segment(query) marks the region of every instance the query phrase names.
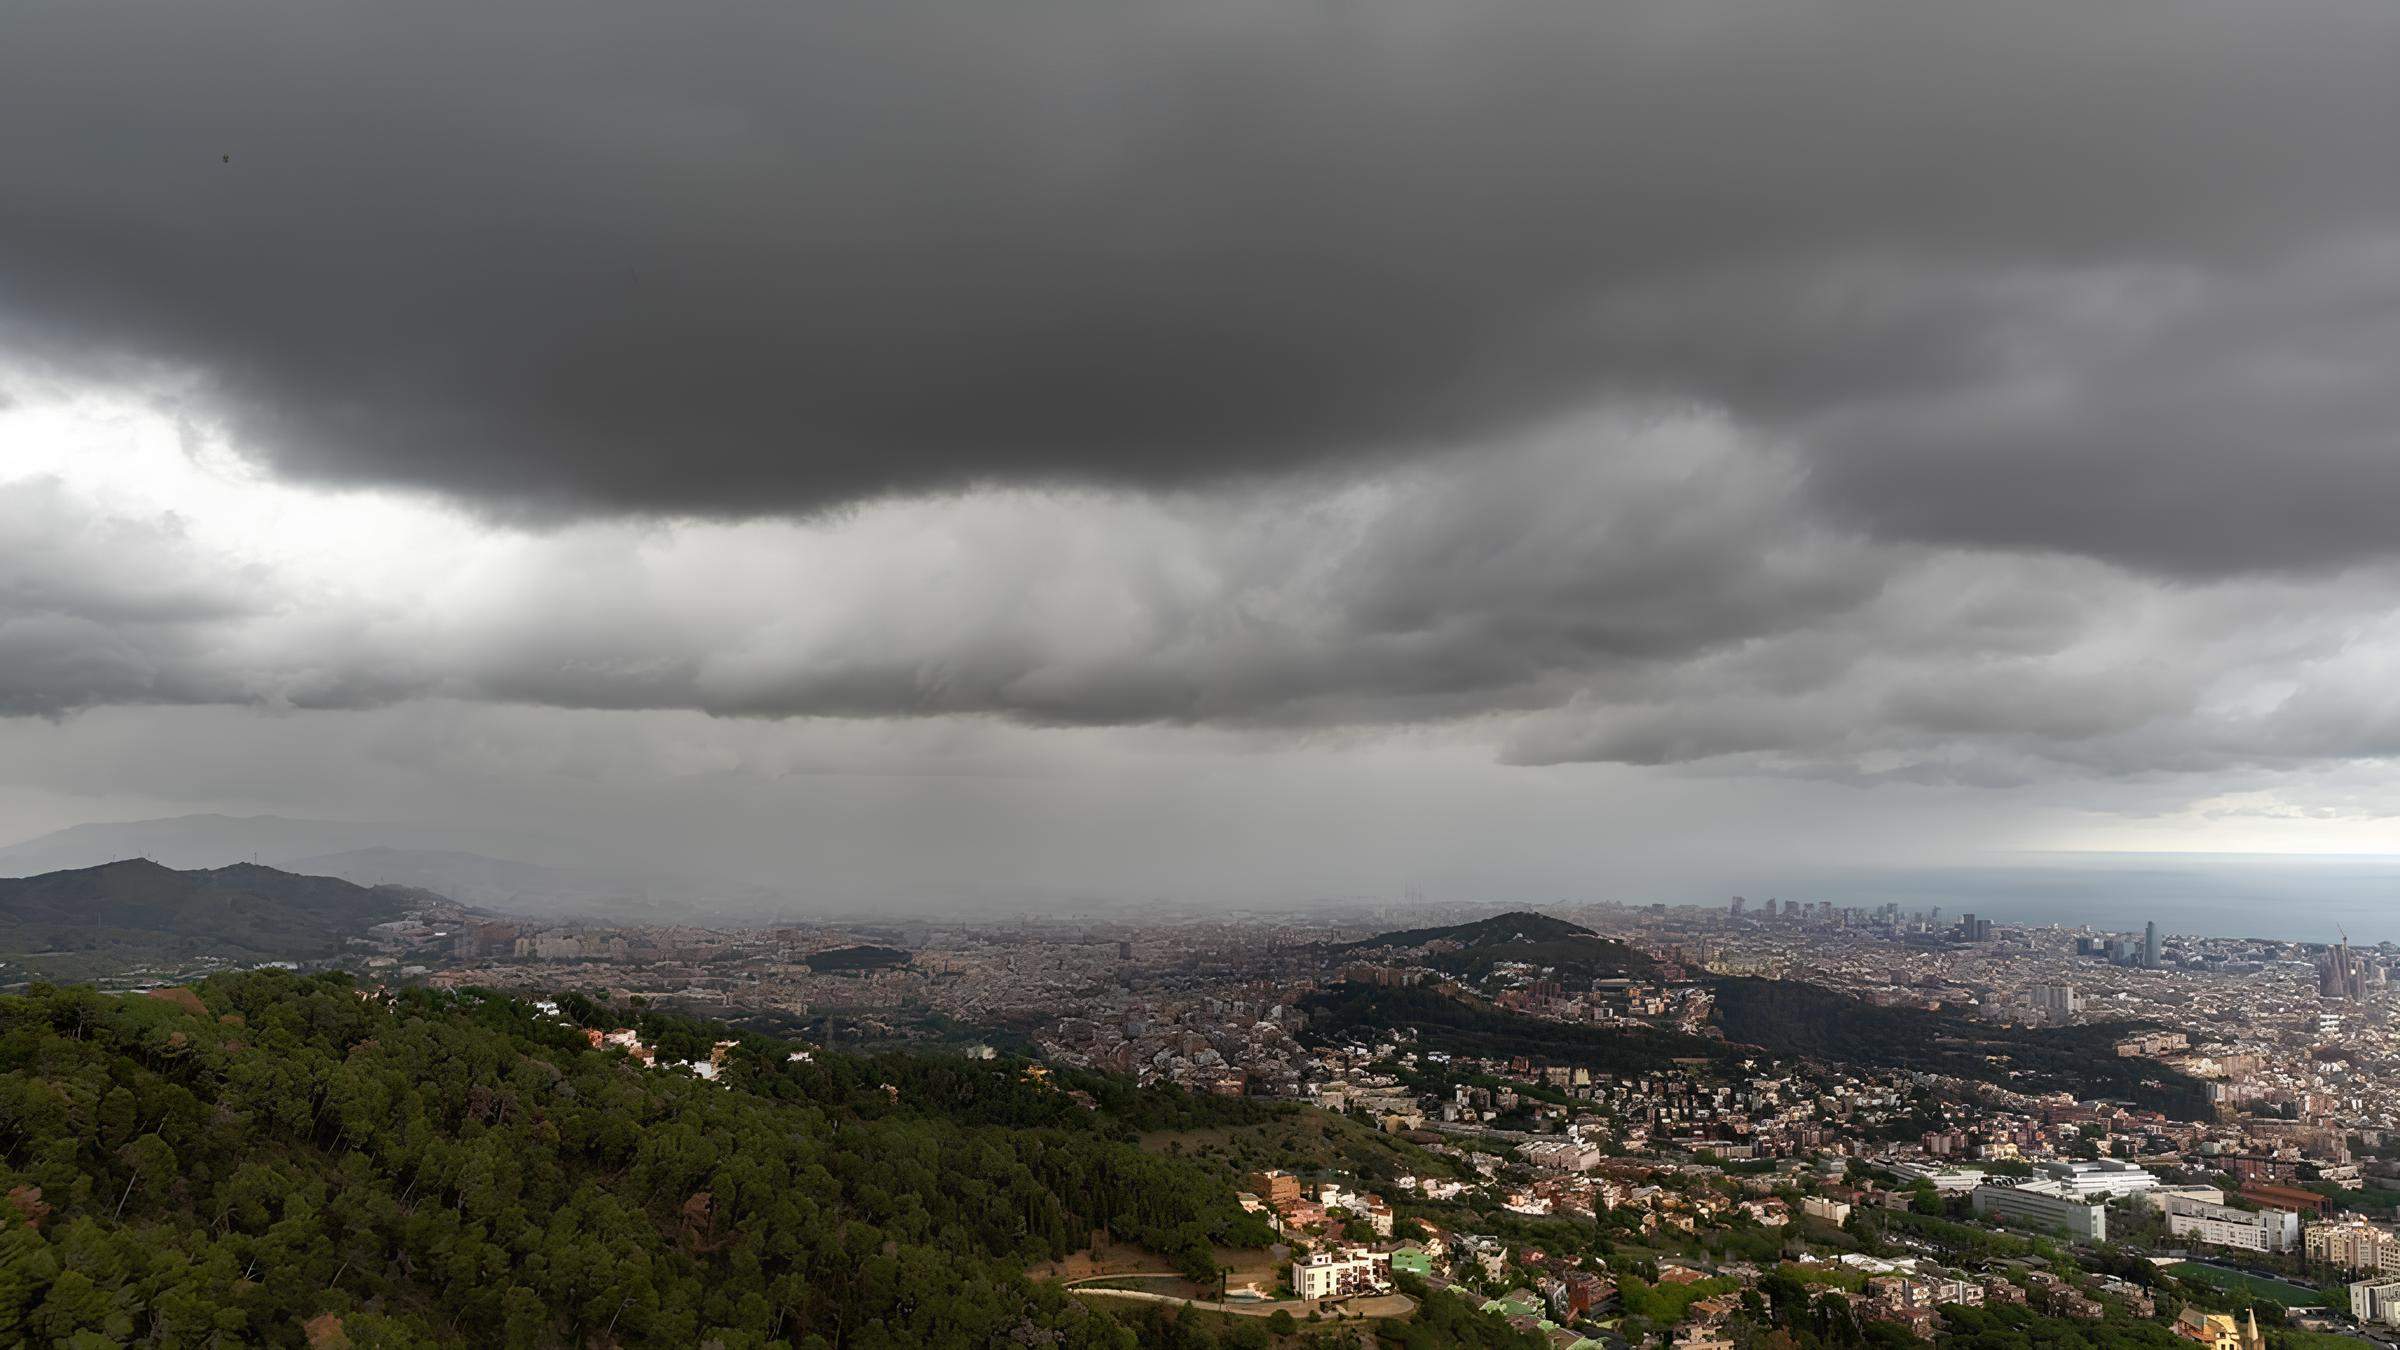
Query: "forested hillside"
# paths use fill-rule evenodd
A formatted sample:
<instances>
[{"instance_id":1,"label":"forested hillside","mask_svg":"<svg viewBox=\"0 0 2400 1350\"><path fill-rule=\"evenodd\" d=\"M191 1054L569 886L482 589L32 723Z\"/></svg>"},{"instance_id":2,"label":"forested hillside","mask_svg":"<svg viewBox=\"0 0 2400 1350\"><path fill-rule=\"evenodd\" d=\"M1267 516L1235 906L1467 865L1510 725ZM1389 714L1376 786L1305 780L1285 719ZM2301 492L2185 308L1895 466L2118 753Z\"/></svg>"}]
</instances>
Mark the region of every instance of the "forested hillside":
<instances>
[{"instance_id":1,"label":"forested hillside","mask_svg":"<svg viewBox=\"0 0 2400 1350\"><path fill-rule=\"evenodd\" d=\"M1096 1077L1042 1083L1005 1062L830 1055L793 1063L783 1042L745 1040L727 1054L721 1084L592 1048L573 1021L612 1022L606 1011L569 997L560 1019L507 999L412 990L371 996L336 978L261 972L215 979L176 1000L45 989L0 999L0 1319L35 1344L280 1344L414 1345L427 1343L878 1347L1131 1344L1128 1332L1018 1273L1025 1263L1081 1248L1098 1228L1209 1271L1208 1243L1262 1244L1269 1234L1194 1164L1145 1154L1129 1142L1138 1131L1243 1121L1267 1108L1143 1089ZM661 1059L706 1059L721 1027L653 1015L641 1027Z\"/></svg>"},{"instance_id":2,"label":"forested hillside","mask_svg":"<svg viewBox=\"0 0 2400 1350\"><path fill-rule=\"evenodd\" d=\"M1684 1060L1727 1061L1741 1056L1723 1041L1645 1027L1602 1028L1538 1018L1461 999L1426 987L1396 988L1345 982L1304 999L1302 1005L1311 1015L1311 1035L1325 1041L1365 1038L1393 1030L1414 1031L1416 1046L1456 1054L1501 1058L1523 1055L1551 1064L1578 1065L1611 1073L1639 1073L1662 1069Z\"/></svg>"},{"instance_id":3,"label":"forested hillside","mask_svg":"<svg viewBox=\"0 0 2400 1350\"><path fill-rule=\"evenodd\" d=\"M813 953L803 958L810 970L821 973L828 972L873 970L907 965L912 955L906 950L873 945L855 945Z\"/></svg>"},{"instance_id":4,"label":"forested hillside","mask_svg":"<svg viewBox=\"0 0 2400 1350\"><path fill-rule=\"evenodd\" d=\"M1999 1025L1945 1012L1879 1005L1801 981L1727 977L1716 982L1716 1016L1727 1038L1779 1054L1946 1074L2027 1092L2070 1091L2081 1097L2118 1098L2183 1119L2206 1119L2211 1115L2204 1083L2148 1059L2117 1057L2111 1047L2130 1028L2093 1025L2041 1029Z\"/></svg>"},{"instance_id":5,"label":"forested hillside","mask_svg":"<svg viewBox=\"0 0 2400 1350\"><path fill-rule=\"evenodd\" d=\"M1443 949L1426 956L1425 963L1452 975L1479 980L1498 964L1515 963L1550 969L1560 978L1579 982L1616 977L1653 978L1658 972L1654 959L1618 939L1601 937L1588 928L1538 912L1519 911L1461 924L1386 933L1333 948L1338 952L1369 954L1384 950L1409 951L1435 945Z\"/></svg>"},{"instance_id":6,"label":"forested hillside","mask_svg":"<svg viewBox=\"0 0 2400 1350\"><path fill-rule=\"evenodd\" d=\"M1468 946L1526 941L1543 942L1597 936L1590 928L1534 911L1513 911L1483 919L1449 925L1387 932L1341 945L1337 950L1361 950L1383 948L1418 948L1437 941Z\"/></svg>"}]
</instances>

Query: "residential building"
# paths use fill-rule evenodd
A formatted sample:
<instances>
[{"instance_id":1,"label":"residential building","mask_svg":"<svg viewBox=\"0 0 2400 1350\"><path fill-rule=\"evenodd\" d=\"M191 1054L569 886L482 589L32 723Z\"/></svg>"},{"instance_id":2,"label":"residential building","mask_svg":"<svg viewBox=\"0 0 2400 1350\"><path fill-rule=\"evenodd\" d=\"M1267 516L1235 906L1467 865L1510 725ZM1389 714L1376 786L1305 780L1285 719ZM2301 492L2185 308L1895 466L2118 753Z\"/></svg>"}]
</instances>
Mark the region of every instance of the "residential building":
<instances>
[{"instance_id":1,"label":"residential building","mask_svg":"<svg viewBox=\"0 0 2400 1350\"><path fill-rule=\"evenodd\" d=\"M1487 1235L1461 1235L1454 1244L1455 1254L1462 1260L1473 1261L1485 1280L1498 1280L1507 1265L1507 1248L1500 1238Z\"/></svg>"},{"instance_id":2,"label":"residential building","mask_svg":"<svg viewBox=\"0 0 2400 1350\"><path fill-rule=\"evenodd\" d=\"M2275 1209L2243 1210L2177 1196L2163 1201L2170 1233L2206 1244L2264 1253L2280 1253L2295 1249L2300 1243L2301 1220L2296 1212Z\"/></svg>"},{"instance_id":3,"label":"residential building","mask_svg":"<svg viewBox=\"0 0 2400 1350\"><path fill-rule=\"evenodd\" d=\"M2400 1327L2400 1277L2381 1276L2349 1285L2352 1315L2362 1324Z\"/></svg>"},{"instance_id":4,"label":"residential building","mask_svg":"<svg viewBox=\"0 0 2400 1350\"><path fill-rule=\"evenodd\" d=\"M2246 1325L2228 1314L2207 1312L2187 1306L2179 1315L2172 1329L2176 1335L2208 1350L2264 1350L2265 1341L2257 1326L2254 1312L2248 1314Z\"/></svg>"},{"instance_id":5,"label":"residential building","mask_svg":"<svg viewBox=\"0 0 2400 1350\"><path fill-rule=\"evenodd\" d=\"M2066 1023L2083 1010L2083 1001L2074 986L2065 984L2038 984L2030 987L2027 992L2028 1003L2047 1020L2054 1023Z\"/></svg>"},{"instance_id":6,"label":"residential building","mask_svg":"<svg viewBox=\"0 0 2400 1350\"><path fill-rule=\"evenodd\" d=\"M1519 1151L1529 1165L1537 1169L1559 1171L1585 1171L1596 1165L1604 1155L1597 1146L1579 1139L1532 1142L1520 1146Z\"/></svg>"},{"instance_id":7,"label":"residential building","mask_svg":"<svg viewBox=\"0 0 2400 1350\"><path fill-rule=\"evenodd\" d=\"M2106 1316L2106 1307L2082 1293L2066 1280L2051 1272L2036 1270L2027 1275L2032 1304L2052 1316L2088 1320L2100 1320Z\"/></svg>"},{"instance_id":8,"label":"residential building","mask_svg":"<svg viewBox=\"0 0 2400 1350\"><path fill-rule=\"evenodd\" d=\"M1268 1170L1251 1174L1247 1179L1249 1189L1263 1199L1269 1207L1280 1210L1300 1200L1300 1182L1294 1174L1279 1170Z\"/></svg>"},{"instance_id":9,"label":"residential building","mask_svg":"<svg viewBox=\"0 0 2400 1350\"><path fill-rule=\"evenodd\" d=\"M1293 1263L1291 1277L1296 1296L1304 1301L1344 1298L1362 1294L1383 1292L1391 1287L1391 1255L1362 1248L1348 1248L1340 1251L1316 1251Z\"/></svg>"},{"instance_id":10,"label":"residential building","mask_svg":"<svg viewBox=\"0 0 2400 1350\"><path fill-rule=\"evenodd\" d=\"M2302 1233L2304 1250L2308 1260L2334 1265L2351 1271L2400 1274L2400 1235L2389 1229L2357 1219L2348 1219L2337 1222L2309 1224Z\"/></svg>"}]
</instances>

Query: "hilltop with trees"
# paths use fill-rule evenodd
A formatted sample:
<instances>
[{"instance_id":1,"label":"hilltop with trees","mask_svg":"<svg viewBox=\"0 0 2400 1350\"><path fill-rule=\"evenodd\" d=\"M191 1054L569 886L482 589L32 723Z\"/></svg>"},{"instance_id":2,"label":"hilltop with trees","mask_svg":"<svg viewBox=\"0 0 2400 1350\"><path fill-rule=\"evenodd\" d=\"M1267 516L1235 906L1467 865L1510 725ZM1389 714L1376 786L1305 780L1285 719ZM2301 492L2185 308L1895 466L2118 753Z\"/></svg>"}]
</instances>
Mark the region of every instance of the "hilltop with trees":
<instances>
[{"instance_id":1,"label":"hilltop with trees","mask_svg":"<svg viewBox=\"0 0 2400 1350\"><path fill-rule=\"evenodd\" d=\"M358 885L337 878L303 875L248 863L184 872L139 858L0 881L0 953L60 975L100 973L141 962L215 956L251 963L272 960L305 961L339 954L349 937L440 898L404 887Z\"/></svg>"},{"instance_id":2,"label":"hilltop with trees","mask_svg":"<svg viewBox=\"0 0 2400 1350\"><path fill-rule=\"evenodd\" d=\"M1478 981L1498 965L1513 963L1550 970L1560 978L1582 981L1606 978L1656 978L1658 965L1646 954L1617 939L1603 937L1585 927L1535 911L1516 911L1462 924L1390 932L1335 947L1335 952L1366 957L1381 953L1422 953L1422 963L1447 974Z\"/></svg>"},{"instance_id":3,"label":"hilltop with trees","mask_svg":"<svg viewBox=\"0 0 2400 1350\"><path fill-rule=\"evenodd\" d=\"M1203 1168L1132 1143L1141 1131L1244 1121L1265 1108L1089 1076L1028 1074L1023 1064L902 1056L793 1058L786 1042L730 1037L720 1025L652 1014L634 1020L657 1059L718 1063L717 1080L641 1066L620 1050L595 1048L583 1027L623 1016L589 1000L562 997L557 1016L501 996L354 989L345 978L269 971L217 978L164 999L45 987L0 1000L0 1319L45 1344L208 1343L415 1345L435 1342L896 1347L993 1345L1130 1346L1130 1333L1021 1271L1108 1235L1159 1252L1197 1276L1213 1273L1212 1245L1262 1246L1271 1235Z\"/></svg>"}]
</instances>

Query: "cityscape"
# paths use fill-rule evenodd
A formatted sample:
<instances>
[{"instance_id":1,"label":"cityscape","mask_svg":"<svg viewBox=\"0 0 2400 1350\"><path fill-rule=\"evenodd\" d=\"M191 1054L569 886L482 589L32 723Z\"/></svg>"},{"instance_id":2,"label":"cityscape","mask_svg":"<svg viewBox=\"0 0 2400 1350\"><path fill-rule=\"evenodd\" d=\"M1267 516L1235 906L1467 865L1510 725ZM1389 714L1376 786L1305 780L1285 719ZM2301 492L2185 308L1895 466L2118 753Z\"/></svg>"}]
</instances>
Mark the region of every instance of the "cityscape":
<instances>
[{"instance_id":1,"label":"cityscape","mask_svg":"<svg viewBox=\"0 0 2400 1350\"><path fill-rule=\"evenodd\" d=\"M439 901L354 933L320 967L380 1001L405 987L514 1001L642 1070L731 1087L749 1082L760 1046L789 1063L896 1052L943 1057L1047 1085L1093 1075L1247 1110L1243 1125L1147 1130L1140 1146L1198 1160L1273 1237L1225 1257L1216 1288L1151 1253L1099 1244L1036 1270L1090 1301L1375 1328L1438 1297L1554 1346L1745 1346L1789 1316L1932 1339L1990 1308L2228 1348L2292 1343L2296 1334L2400 1337L2400 1060L2390 972L2400 948L2025 925L1937 909L1732 898L1721 907L1592 905L1547 913L1455 906L1332 906L1271 920L784 924L755 928L555 923ZM182 1000L204 966L124 971L115 986ZM680 1054L649 1026L660 1015L720 1029Z\"/></svg>"}]
</instances>

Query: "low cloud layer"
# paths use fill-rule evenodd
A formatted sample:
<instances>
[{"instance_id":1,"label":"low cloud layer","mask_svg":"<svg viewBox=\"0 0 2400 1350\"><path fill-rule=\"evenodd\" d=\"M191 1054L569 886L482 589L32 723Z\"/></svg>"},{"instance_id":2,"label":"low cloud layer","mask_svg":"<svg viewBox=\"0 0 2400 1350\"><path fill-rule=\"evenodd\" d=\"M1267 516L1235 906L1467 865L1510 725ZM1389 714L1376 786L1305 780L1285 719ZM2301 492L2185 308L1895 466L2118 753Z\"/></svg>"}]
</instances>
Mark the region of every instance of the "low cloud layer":
<instances>
[{"instance_id":1,"label":"low cloud layer","mask_svg":"<svg viewBox=\"0 0 2400 1350\"><path fill-rule=\"evenodd\" d=\"M0 485L0 506L27 542L0 576L0 630L43 652L0 675L0 699L16 711L57 712L111 702L242 702L310 708L368 707L423 696L591 708L690 709L725 715L877 717L988 714L1046 724L1206 723L1298 727L1440 720L1550 704L1610 673L1654 669L1846 611L1871 597L1893 565L1864 544L1794 522L1795 471L1736 442L1717 423L1598 424L1515 446L1503 454L1297 492L1177 495L1020 491L884 504L836 521L667 526L605 522L537 533L475 530L433 511L413 522L426 547L395 540L361 568L302 551L245 556L247 498L290 494L262 486L222 504L213 530L129 501L117 486L42 475Z\"/></svg>"},{"instance_id":2,"label":"low cloud layer","mask_svg":"<svg viewBox=\"0 0 2400 1350\"><path fill-rule=\"evenodd\" d=\"M1595 761L1823 779L1976 785L2319 766L2400 753L2400 707L2387 692L2400 649L2394 568L2172 583L2090 559L1892 543L1814 520L1802 467L1714 418L1597 421L1476 456L1297 491L1165 494L1017 491L881 504L833 521L661 525L603 521L539 532L495 530L419 507L356 529L343 513L394 508L255 483L233 487L188 518L143 503L150 475L105 479L74 469L0 483L0 516L16 539L0 582L0 709L52 715L111 704L231 704L270 709L363 710L425 700L774 719L994 718L1031 727L1191 726L1263 736L1276 743L1445 723L1523 766ZM261 550L304 511L316 536ZM336 540L378 534L373 556L346 556Z\"/></svg>"},{"instance_id":3,"label":"low cloud layer","mask_svg":"<svg viewBox=\"0 0 2400 1350\"><path fill-rule=\"evenodd\" d=\"M249 0L197 9L50 0L19 9L0 53L0 125L31 129L0 142L0 339L23 362L164 387L283 474L318 482L423 486L495 512L775 515L924 490L1056 482L1163 489L1484 448L1620 399L1690 401L1802 455L1814 508L1854 529L1936 544L2053 548L2186 575L2341 566L2389 551L2397 508L2400 194L2387 143L2400 118L2400 11L2378 0L1946 6L1867 0L1770 8L1681 0L1653 4L796 6L428 3L367 11Z\"/></svg>"}]
</instances>

